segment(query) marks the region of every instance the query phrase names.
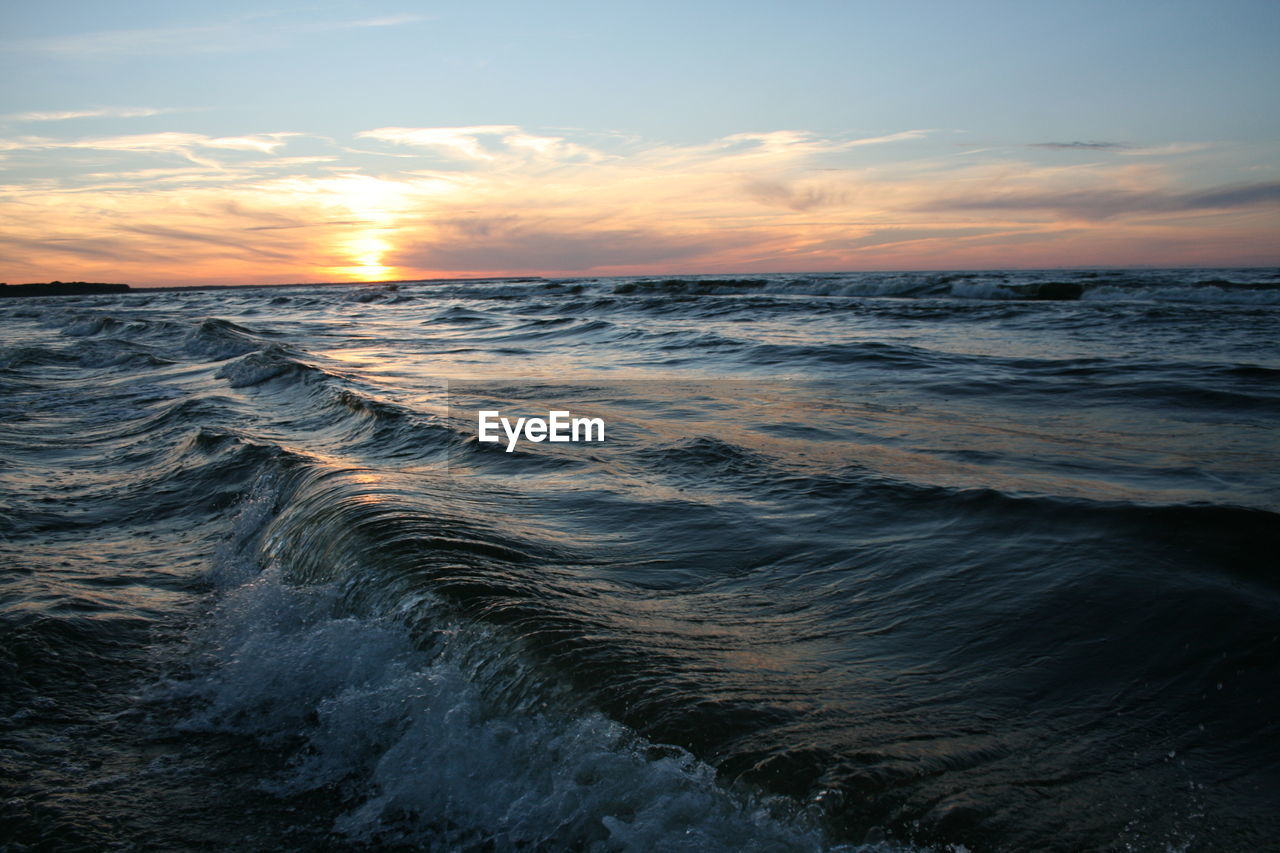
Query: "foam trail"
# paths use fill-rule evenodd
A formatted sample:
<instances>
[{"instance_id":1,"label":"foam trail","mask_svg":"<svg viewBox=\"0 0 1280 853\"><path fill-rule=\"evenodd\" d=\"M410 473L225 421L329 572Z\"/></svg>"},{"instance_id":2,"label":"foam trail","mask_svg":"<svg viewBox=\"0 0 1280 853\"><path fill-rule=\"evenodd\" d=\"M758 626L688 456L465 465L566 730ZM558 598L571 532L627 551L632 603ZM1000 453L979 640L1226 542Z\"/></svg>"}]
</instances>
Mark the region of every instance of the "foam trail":
<instances>
[{"instance_id":1,"label":"foam trail","mask_svg":"<svg viewBox=\"0 0 1280 853\"><path fill-rule=\"evenodd\" d=\"M290 770L264 787L281 798L341 786L349 809L334 820L334 829L350 840L385 843L391 840L442 847L494 844L500 850L547 846L561 850L824 850L823 834L789 802L721 789L712 768L675 747L657 747L597 713L574 711L507 653L500 638L455 623L439 629L424 650L395 619L335 615L341 592L337 585L307 589L289 588L277 567L228 592L203 640L215 664L201 678L174 688L180 694L201 699L202 708L182 725L187 731L235 731L275 745L303 736L307 744Z\"/></svg>"}]
</instances>

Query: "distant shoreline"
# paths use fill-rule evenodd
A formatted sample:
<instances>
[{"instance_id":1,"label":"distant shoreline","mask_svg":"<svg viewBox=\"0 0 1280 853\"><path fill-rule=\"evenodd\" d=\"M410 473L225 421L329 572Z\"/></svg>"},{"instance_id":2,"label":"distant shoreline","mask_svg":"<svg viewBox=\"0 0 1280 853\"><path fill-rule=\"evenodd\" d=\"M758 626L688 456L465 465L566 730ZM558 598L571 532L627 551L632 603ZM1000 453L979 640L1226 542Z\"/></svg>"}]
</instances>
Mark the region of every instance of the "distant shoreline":
<instances>
[{"instance_id":1,"label":"distant shoreline","mask_svg":"<svg viewBox=\"0 0 1280 853\"><path fill-rule=\"evenodd\" d=\"M47 283L33 283L14 285L0 283L0 298L75 295L93 295L132 292L131 286L123 283L71 282L52 281Z\"/></svg>"},{"instance_id":2,"label":"distant shoreline","mask_svg":"<svg viewBox=\"0 0 1280 853\"><path fill-rule=\"evenodd\" d=\"M216 284L152 286L133 286L125 283L75 282L54 281L45 283L0 284L0 298L19 297L94 295L129 293L269 288L290 288L340 286L381 286L397 284L427 284L440 283L501 281L534 282L547 280L539 276L516 276L510 277L459 278L441 279L410 279L364 282L341 281L335 282L305 282L281 284Z\"/></svg>"},{"instance_id":3,"label":"distant shoreline","mask_svg":"<svg viewBox=\"0 0 1280 853\"><path fill-rule=\"evenodd\" d=\"M417 285L498 282L550 282L565 278L582 278L582 276L553 276L525 275L364 281L334 281L278 283L165 285L132 285L123 283L75 282L54 281L45 283L0 284L0 298L72 295L91 295L220 290L384 286L406 284ZM982 270L891 270L808 273L773 273L755 274L766 276L791 275L810 275L825 276L861 274L872 275L895 273L928 273L962 275L985 273L1064 273L1100 275L1133 272L1201 270L1208 271L1245 271L1279 269L1270 265L1226 267L1159 267L1142 265L1129 267L1092 267L1035 269L1021 268ZM673 280L713 278L724 274L693 273L684 275L654 274L651 278ZM1206 280L1195 283L1231 286L1230 281ZM647 276L599 276L599 278L643 278Z\"/></svg>"}]
</instances>

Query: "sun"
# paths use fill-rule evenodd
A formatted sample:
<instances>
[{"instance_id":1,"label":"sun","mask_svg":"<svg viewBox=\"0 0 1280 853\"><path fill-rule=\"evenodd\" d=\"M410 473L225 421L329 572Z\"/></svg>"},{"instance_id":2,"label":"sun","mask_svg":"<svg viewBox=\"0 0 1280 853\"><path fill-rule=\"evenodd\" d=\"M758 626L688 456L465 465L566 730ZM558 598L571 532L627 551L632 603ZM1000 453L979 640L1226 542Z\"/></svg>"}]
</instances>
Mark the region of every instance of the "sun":
<instances>
[{"instance_id":1,"label":"sun","mask_svg":"<svg viewBox=\"0 0 1280 853\"><path fill-rule=\"evenodd\" d=\"M382 260L385 254L393 249L389 242L373 233L365 233L355 237L346 243L342 251L353 263L342 268L343 272L354 280L361 281L370 281L387 279L394 274L395 268L383 264Z\"/></svg>"}]
</instances>

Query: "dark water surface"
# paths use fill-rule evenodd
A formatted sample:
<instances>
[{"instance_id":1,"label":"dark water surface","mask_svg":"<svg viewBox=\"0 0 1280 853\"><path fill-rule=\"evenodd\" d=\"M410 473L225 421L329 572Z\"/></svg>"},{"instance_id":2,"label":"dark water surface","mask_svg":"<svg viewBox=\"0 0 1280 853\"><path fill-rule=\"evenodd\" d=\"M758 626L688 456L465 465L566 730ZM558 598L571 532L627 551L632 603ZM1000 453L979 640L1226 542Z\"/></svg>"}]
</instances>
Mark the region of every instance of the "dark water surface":
<instances>
[{"instance_id":1,"label":"dark water surface","mask_svg":"<svg viewBox=\"0 0 1280 853\"><path fill-rule=\"evenodd\" d=\"M1280 845L1280 346L1280 270L906 274L488 282L182 292L4 300L0 312L0 846L9 849L291 849L410 848L492 850L1254 850ZM477 410L525 416L567 409L608 425L603 444L478 443Z\"/></svg>"}]
</instances>

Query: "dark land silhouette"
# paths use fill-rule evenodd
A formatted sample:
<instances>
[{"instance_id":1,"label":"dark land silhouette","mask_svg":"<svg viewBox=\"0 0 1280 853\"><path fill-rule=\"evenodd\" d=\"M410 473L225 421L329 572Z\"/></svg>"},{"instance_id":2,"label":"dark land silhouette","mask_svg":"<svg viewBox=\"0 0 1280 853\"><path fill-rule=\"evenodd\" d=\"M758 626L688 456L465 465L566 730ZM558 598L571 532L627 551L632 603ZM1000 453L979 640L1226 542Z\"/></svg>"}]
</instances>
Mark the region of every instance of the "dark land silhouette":
<instances>
[{"instance_id":1,"label":"dark land silhouette","mask_svg":"<svg viewBox=\"0 0 1280 853\"><path fill-rule=\"evenodd\" d=\"M54 281L46 283L34 283L15 285L0 283L0 298L10 297L102 294L127 292L132 288L127 284L115 283L69 282Z\"/></svg>"}]
</instances>

